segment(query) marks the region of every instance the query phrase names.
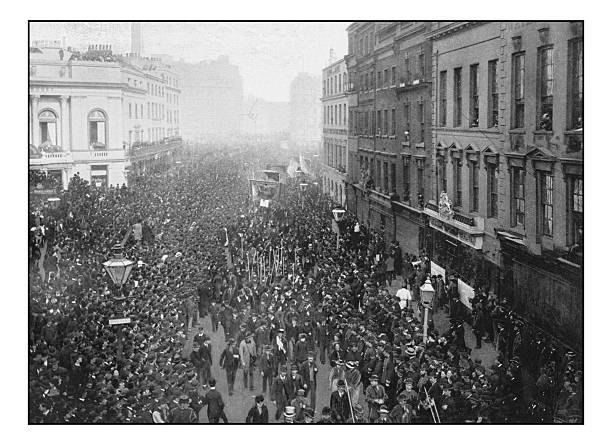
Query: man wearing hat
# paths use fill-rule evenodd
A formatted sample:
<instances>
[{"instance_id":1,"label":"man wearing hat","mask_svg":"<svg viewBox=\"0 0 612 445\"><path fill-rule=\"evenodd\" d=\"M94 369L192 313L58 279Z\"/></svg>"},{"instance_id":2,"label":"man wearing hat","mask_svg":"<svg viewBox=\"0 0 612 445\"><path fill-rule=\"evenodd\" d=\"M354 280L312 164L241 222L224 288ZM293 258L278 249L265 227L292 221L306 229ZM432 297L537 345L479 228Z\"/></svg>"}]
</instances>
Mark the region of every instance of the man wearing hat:
<instances>
[{"instance_id":1,"label":"man wearing hat","mask_svg":"<svg viewBox=\"0 0 612 445\"><path fill-rule=\"evenodd\" d=\"M310 424L314 422L314 410L311 408L306 408L302 411L303 417L303 423L308 424Z\"/></svg>"},{"instance_id":2,"label":"man wearing hat","mask_svg":"<svg viewBox=\"0 0 612 445\"><path fill-rule=\"evenodd\" d=\"M391 411L390 416L392 423L411 423L413 415L411 407L407 402L407 397L405 394L401 394L398 398L398 403Z\"/></svg>"},{"instance_id":3,"label":"man wearing hat","mask_svg":"<svg viewBox=\"0 0 612 445\"><path fill-rule=\"evenodd\" d=\"M237 370L240 364L240 354L238 348L235 347L235 340L230 337L227 348L222 352L220 359L219 366L226 371L227 380L228 384L228 391L230 396L233 395L234 385Z\"/></svg>"},{"instance_id":4,"label":"man wearing hat","mask_svg":"<svg viewBox=\"0 0 612 445\"><path fill-rule=\"evenodd\" d=\"M335 361L335 367L332 368L330 372L329 381L332 392L337 389L337 384L338 380L345 380L345 375L344 362L341 358Z\"/></svg>"},{"instance_id":5,"label":"man wearing hat","mask_svg":"<svg viewBox=\"0 0 612 445\"><path fill-rule=\"evenodd\" d=\"M365 393L365 399L368 404L368 418L369 422L374 422L379 416L379 408L386 402L387 398L384 387L379 384L379 379L378 375L374 374L370 378L370 386L367 387Z\"/></svg>"},{"instance_id":6,"label":"man wearing hat","mask_svg":"<svg viewBox=\"0 0 612 445\"><path fill-rule=\"evenodd\" d=\"M291 400L296 396L298 389L306 389L306 385L305 385L303 377L299 374L297 365L293 364L291 367L291 374L289 380L291 385L290 400Z\"/></svg>"},{"instance_id":7,"label":"man wearing hat","mask_svg":"<svg viewBox=\"0 0 612 445\"><path fill-rule=\"evenodd\" d=\"M263 353L259 360L259 370L261 374L262 378L262 392L265 394L269 387L272 392L272 386L275 370L275 360L272 354L272 348L268 345L263 346Z\"/></svg>"},{"instance_id":8,"label":"man wearing hat","mask_svg":"<svg viewBox=\"0 0 612 445\"><path fill-rule=\"evenodd\" d=\"M390 418L389 417L389 411L386 405L382 405L379 409L379 417L373 422L376 423L392 423Z\"/></svg>"},{"instance_id":9,"label":"man wearing hat","mask_svg":"<svg viewBox=\"0 0 612 445\"><path fill-rule=\"evenodd\" d=\"M350 398L350 402L354 405L359 402L359 397L361 393L362 386L361 381L361 372L357 369L357 365L354 361L349 361L345 363L347 369L345 375L345 380L347 385Z\"/></svg>"},{"instance_id":10,"label":"man wearing hat","mask_svg":"<svg viewBox=\"0 0 612 445\"><path fill-rule=\"evenodd\" d=\"M272 346L274 352L275 364L275 375L278 375L279 369L280 368L285 366L287 361L287 343L284 336L284 328L279 328L274 339Z\"/></svg>"},{"instance_id":11,"label":"man wearing hat","mask_svg":"<svg viewBox=\"0 0 612 445\"><path fill-rule=\"evenodd\" d=\"M308 400L305 396L305 390L301 388L297 390L297 394L295 398L291 402L291 406L295 407L296 411L296 421L301 422L303 419L303 409L311 407Z\"/></svg>"},{"instance_id":12,"label":"man wearing hat","mask_svg":"<svg viewBox=\"0 0 612 445\"><path fill-rule=\"evenodd\" d=\"M250 331L246 336L246 338L241 341L239 348L240 357L243 370L243 385L244 389L254 390L253 372L256 364L257 356L255 344L253 340L253 335Z\"/></svg>"},{"instance_id":13,"label":"man wearing hat","mask_svg":"<svg viewBox=\"0 0 612 445\"><path fill-rule=\"evenodd\" d=\"M218 423L221 418L224 422L224 423L228 423L228 420L224 412L225 405L222 398L221 394L216 390L216 381L213 377L209 382L210 389L202 399L202 403L207 406L207 415L210 423Z\"/></svg>"},{"instance_id":14,"label":"man wearing hat","mask_svg":"<svg viewBox=\"0 0 612 445\"><path fill-rule=\"evenodd\" d=\"M299 340L295 345L293 350L294 356L294 360L299 366L307 360L309 345L307 341L307 334L303 332L299 334Z\"/></svg>"},{"instance_id":15,"label":"man wearing hat","mask_svg":"<svg viewBox=\"0 0 612 445\"><path fill-rule=\"evenodd\" d=\"M300 374L304 380L304 384L307 386L306 391L306 396L310 396L310 405L314 410L316 407L316 400L317 378L318 369L314 361L314 357L315 355L313 351L309 351L307 355L307 361L302 364L299 369Z\"/></svg>"},{"instance_id":16,"label":"man wearing hat","mask_svg":"<svg viewBox=\"0 0 612 445\"><path fill-rule=\"evenodd\" d=\"M330 400L330 407L332 411L340 422L345 423L351 418L351 406L349 401L349 397L346 391L346 384L344 380L338 380L337 385L337 391L332 392Z\"/></svg>"},{"instance_id":17,"label":"man wearing hat","mask_svg":"<svg viewBox=\"0 0 612 445\"><path fill-rule=\"evenodd\" d=\"M197 423L198 420L197 415L193 409L189 407L191 401L187 395L183 395L179 397L178 404L179 406L173 409L170 413L169 419L169 423L177 423L181 424L192 423Z\"/></svg>"},{"instance_id":18,"label":"man wearing hat","mask_svg":"<svg viewBox=\"0 0 612 445\"><path fill-rule=\"evenodd\" d=\"M271 399L276 407L275 419L279 420L285 406L289 404L292 390L291 385L287 376L286 370L284 367L280 369L279 374L274 380L271 389Z\"/></svg>"},{"instance_id":19,"label":"man wearing hat","mask_svg":"<svg viewBox=\"0 0 612 445\"><path fill-rule=\"evenodd\" d=\"M255 405L249 411L246 418L246 423L259 424L267 424L269 419L268 418L268 410L264 402L264 396L260 394L255 397Z\"/></svg>"}]
</instances>

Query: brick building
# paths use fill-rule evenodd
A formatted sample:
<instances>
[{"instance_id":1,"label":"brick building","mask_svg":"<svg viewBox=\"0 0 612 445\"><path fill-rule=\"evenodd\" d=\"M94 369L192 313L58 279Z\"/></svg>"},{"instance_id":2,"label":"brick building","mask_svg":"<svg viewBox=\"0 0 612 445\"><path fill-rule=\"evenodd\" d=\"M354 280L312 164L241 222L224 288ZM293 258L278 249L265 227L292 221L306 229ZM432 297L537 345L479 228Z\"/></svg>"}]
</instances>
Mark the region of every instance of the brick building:
<instances>
[{"instance_id":1,"label":"brick building","mask_svg":"<svg viewBox=\"0 0 612 445\"><path fill-rule=\"evenodd\" d=\"M324 193L328 195L338 204L345 205L346 201L345 184L347 180L348 151L347 122L348 107L347 92L347 71L345 61L341 59L332 63L322 71L322 103L323 129L321 151L319 158L321 169L322 189Z\"/></svg>"},{"instance_id":2,"label":"brick building","mask_svg":"<svg viewBox=\"0 0 612 445\"><path fill-rule=\"evenodd\" d=\"M351 185L347 198L349 208L357 214L360 220L385 233L388 240L397 240L405 251L416 253L426 244L427 219L423 212L423 204L430 193L429 189L431 170L429 152L431 146L430 113L431 43L424 37L431 24L424 22L358 22L348 27L349 53L346 57L349 74L349 180Z\"/></svg>"},{"instance_id":3,"label":"brick building","mask_svg":"<svg viewBox=\"0 0 612 445\"><path fill-rule=\"evenodd\" d=\"M347 55L349 124L347 208L372 227L384 231L388 240L397 240L406 252L424 250L438 263L473 286L493 289L521 314L573 346L580 347L582 339L583 155L583 46L581 22L355 22L347 30L350 48ZM443 191L451 202L440 203Z\"/></svg>"},{"instance_id":4,"label":"brick building","mask_svg":"<svg viewBox=\"0 0 612 445\"><path fill-rule=\"evenodd\" d=\"M582 205L583 200L582 141L582 31L580 22L436 22L427 37L432 41L434 119L432 161L435 166L435 199L427 202L426 209L432 231L434 260L455 271L474 285L490 286L509 300L516 310L575 346L581 344L582 326ZM439 212L438 200L442 191L448 192L454 214L450 217Z\"/></svg>"}]
</instances>

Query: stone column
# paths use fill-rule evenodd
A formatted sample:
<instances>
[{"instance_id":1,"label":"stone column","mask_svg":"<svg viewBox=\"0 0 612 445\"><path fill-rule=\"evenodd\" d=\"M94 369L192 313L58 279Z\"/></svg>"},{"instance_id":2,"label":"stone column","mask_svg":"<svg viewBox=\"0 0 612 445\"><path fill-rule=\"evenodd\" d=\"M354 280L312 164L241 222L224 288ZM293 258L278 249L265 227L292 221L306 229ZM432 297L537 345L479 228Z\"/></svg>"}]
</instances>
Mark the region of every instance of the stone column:
<instances>
[{"instance_id":1,"label":"stone column","mask_svg":"<svg viewBox=\"0 0 612 445\"><path fill-rule=\"evenodd\" d=\"M39 110L39 104L40 96L36 95L31 95L32 107L32 144L36 146L40 145L39 126L38 116Z\"/></svg>"},{"instance_id":2,"label":"stone column","mask_svg":"<svg viewBox=\"0 0 612 445\"><path fill-rule=\"evenodd\" d=\"M69 118L68 103L69 96L60 96L61 114L61 142L62 150L66 152L70 151L69 122Z\"/></svg>"}]
</instances>

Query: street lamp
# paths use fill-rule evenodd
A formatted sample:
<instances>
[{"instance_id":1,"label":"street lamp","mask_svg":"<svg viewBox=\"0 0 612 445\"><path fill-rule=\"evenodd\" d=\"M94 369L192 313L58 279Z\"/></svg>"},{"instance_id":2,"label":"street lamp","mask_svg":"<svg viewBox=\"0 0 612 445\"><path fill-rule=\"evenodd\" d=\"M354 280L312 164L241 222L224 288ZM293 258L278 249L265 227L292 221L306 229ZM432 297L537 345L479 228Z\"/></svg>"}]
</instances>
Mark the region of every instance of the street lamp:
<instances>
[{"instance_id":1,"label":"street lamp","mask_svg":"<svg viewBox=\"0 0 612 445\"><path fill-rule=\"evenodd\" d=\"M423 305L424 309L424 320L423 337L423 341L426 345L428 336L427 335L428 315L428 311L431 307L435 291L430 281L429 277L427 277L426 281L420 288L421 301Z\"/></svg>"},{"instance_id":2,"label":"street lamp","mask_svg":"<svg viewBox=\"0 0 612 445\"><path fill-rule=\"evenodd\" d=\"M338 224L340 222L344 219L345 211L344 209L340 208L333 208L332 212L336 225L337 240L336 247L337 251L339 249L340 239L340 228Z\"/></svg>"},{"instance_id":3,"label":"street lamp","mask_svg":"<svg viewBox=\"0 0 612 445\"><path fill-rule=\"evenodd\" d=\"M123 286L127 281L134 265L134 263L124 257L121 244L115 244L111 250L112 250L114 257L102 264L113 282L119 290L117 299L123 299Z\"/></svg>"}]
</instances>

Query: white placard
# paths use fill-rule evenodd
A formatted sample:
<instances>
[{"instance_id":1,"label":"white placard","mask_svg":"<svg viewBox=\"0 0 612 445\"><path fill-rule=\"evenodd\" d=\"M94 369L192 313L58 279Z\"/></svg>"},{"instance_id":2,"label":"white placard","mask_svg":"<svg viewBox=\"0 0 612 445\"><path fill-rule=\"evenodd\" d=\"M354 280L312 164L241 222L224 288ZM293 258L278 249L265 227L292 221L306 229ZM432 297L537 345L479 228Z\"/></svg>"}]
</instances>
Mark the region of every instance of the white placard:
<instances>
[{"instance_id":1,"label":"white placard","mask_svg":"<svg viewBox=\"0 0 612 445\"><path fill-rule=\"evenodd\" d=\"M438 265L432 261L430 261L430 267L431 265L430 273L431 275L435 275L436 276L441 275L445 282L446 282L445 269Z\"/></svg>"},{"instance_id":2,"label":"white placard","mask_svg":"<svg viewBox=\"0 0 612 445\"><path fill-rule=\"evenodd\" d=\"M474 298L474 289L459 279L458 282L458 294L459 292L461 302L467 307L471 310L472 308L471 300Z\"/></svg>"},{"instance_id":3,"label":"white placard","mask_svg":"<svg viewBox=\"0 0 612 445\"><path fill-rule=\"evenodd\" d=\"M127 324L131 322L131 318L127 317L128 318L109 319L109 325L114 325Z\"/></svg>"},{"instance_id":4,"label":"white placard","mask_svg":"<svg viewBox=\"0 0 612 445\"><path fill-rule=\"evenodd\" d=\"M260 206L262 207L264 207L268 208L269 206L269 202L271 201L264 199L260 199Z\"/></svg>"}]
</instances>

